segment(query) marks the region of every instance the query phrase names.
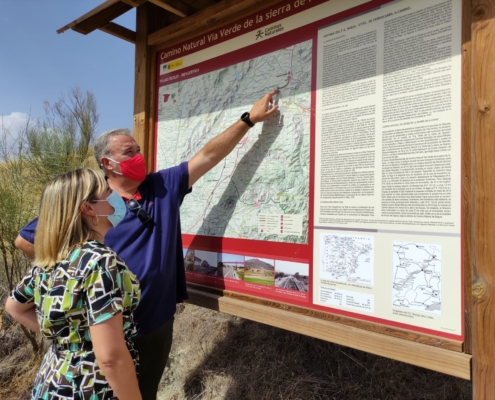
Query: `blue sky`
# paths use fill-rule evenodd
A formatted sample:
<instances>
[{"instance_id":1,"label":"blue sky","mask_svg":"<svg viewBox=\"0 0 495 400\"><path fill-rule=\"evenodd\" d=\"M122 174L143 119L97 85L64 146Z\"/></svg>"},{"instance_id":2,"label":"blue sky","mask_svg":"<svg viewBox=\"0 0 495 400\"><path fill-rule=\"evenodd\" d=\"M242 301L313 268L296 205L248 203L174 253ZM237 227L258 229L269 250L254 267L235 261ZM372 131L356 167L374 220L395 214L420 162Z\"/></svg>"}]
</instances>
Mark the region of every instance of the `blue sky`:
<instances>
[{"instance_id":1,"label":"blue sky","mask_svg":"<svg viewBox=\"0 0 495 400\"><path fill-rule=\"evenodd\" d=\"M59 96L75 86L91 91L96 95L100 116L98 133L117 127L132 128L133 112L134 70L134 45L98 30L86 36L70 30L58 35L55 31L102 3L105 0L0 0L0 116L5 127L15 131L17 124L22 123L28 115L35 119L44 116L42 101L55 102ZM131 10L114 21L135 31L135 10Z\"/></svg>"}]
</instances>

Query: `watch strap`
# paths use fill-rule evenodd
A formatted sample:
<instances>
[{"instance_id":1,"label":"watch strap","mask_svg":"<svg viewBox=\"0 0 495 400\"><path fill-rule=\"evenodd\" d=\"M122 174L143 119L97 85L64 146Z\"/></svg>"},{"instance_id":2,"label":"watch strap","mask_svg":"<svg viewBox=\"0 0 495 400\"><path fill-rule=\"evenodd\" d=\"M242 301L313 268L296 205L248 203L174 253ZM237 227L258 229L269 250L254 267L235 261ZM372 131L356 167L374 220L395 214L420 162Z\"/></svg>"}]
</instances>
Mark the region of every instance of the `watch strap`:
<instances>
[{"instance_id":1,"label":"watch strap","mask_svg":"<svg viewBox=\"0 0 495 400\"><path fill-rule=\"evenodd\" d=\"M254 127L255 124L250 120L250 116L249 112L246 112L242 114L240 119L244 122L250 127Z\"/></svg>"}]
</instances>

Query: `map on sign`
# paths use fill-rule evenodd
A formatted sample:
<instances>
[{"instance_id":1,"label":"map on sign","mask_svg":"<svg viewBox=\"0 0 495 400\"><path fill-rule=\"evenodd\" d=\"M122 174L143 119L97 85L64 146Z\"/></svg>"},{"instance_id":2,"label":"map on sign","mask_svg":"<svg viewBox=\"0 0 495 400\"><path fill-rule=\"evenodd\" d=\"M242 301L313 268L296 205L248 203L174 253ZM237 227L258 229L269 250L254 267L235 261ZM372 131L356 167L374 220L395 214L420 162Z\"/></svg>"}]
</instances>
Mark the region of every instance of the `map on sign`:
<instances>
[{"instance_id":1,"label":"map on sign","mask_svg":"<svg viewBox=\"0 0 495 400\"><path fill-rule=\"evenodd\" d=\"M321 234L320 239L321 265L320 278L329 279L344 282L350 282L365 285L373 286L374 266L374 238L370 236L351 235Z\"/></svg>"},{"instance_id":2,"label":"map on sign","mask_svg":"<svg viewBox=\"0 0 495 400\"><path fill-rule=\"evenodd\" d=\"M393 306L406 308L413 310L437 314L441 315L441 245L429 243L416 243L395 241L393 244Z\"/></svg>"},{"instance_id":3,"label":"map on sign","mask_svg":"<svg viewBox=\"0 0 495 400\"><path fill-rule=\"evenodd\" d=\"M232 125L258 100L268 91L281 88L275 99L280 111L263 123L256 124L227 157L198 181L181 206L182 233L187 234L296 243L307 243L309 187L310 133L312 58L312 41L306 41L253 59L220 68L208 73L159 88L158 103L157 169L163 169L191 159L206 143ZM301 224L286 230L282 222L278 222L270 229L259 229L260 215L266 220L266 216L295 216L288 222ZM274 218L278 221L284 218Z\"/></svg>"}]
</instances>

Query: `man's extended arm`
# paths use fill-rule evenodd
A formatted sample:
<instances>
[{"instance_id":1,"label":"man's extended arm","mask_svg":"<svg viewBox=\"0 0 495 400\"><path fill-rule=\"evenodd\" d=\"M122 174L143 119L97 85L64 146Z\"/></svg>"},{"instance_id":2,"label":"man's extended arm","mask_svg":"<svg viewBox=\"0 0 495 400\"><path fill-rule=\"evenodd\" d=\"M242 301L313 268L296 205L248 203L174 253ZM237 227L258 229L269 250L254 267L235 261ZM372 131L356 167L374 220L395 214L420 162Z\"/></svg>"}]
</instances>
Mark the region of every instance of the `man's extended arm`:
<instances>
[{"instance_id":1,"label":"man's extended arm","mask_svg":"<svg viewBox=\"0 0 495 400\"><path fill-rule=\"evenodd\" d=\"M14 243L14 245L26 255L29 259L34 260L35 256L34 245L35 232L37 227L38 219L37 217L32 220L25 226L21 230L19 234Z\"/></svg>"},{"instance_id":2,"label":"man's extended arm","mask_svg":"<svg viewBox=\"0 0 495 400\"><path fill-rule=\"evenodd\" d=\"M222 133L211 140L188 162L189 180L189 187L192 187L197 180L217 164L232 151L249 129L249 126L244 122L239 120ZM278 107L276 104L271 109L269 106L273 101L272 96L278 93L278 89L266 94L264 97L254 104L250 112L250 119L254 124L265 120L277 111Z\"/></svg>"},{"instance_id":3,"label":"man's extended arm","mask_svg":"<svg viewBox=\"0 0 495 400\"><path fill-rule=\"evenodd\" d=\"M29 259L33 260L35 256L34 247L34 245L22 237L19 234L14 243L16 247L22 251Z\"/></svg>"}]
</instances>

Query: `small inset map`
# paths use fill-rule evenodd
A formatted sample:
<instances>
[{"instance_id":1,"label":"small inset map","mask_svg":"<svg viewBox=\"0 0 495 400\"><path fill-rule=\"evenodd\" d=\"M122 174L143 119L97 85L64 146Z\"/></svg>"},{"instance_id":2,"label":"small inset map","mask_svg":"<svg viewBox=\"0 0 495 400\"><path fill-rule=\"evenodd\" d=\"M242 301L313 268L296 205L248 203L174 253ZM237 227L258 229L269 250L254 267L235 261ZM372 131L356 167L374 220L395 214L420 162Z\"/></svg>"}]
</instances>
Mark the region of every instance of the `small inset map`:
<instances>
[{"instance_id":1,"label":"small inset map","mask_svg":"<svg viewBox=\"0 0 495 400\"><path fill-rule=\"evenodd\" d=\"M405 308L412 310L437 314L441 315L441 244L393 241L393 306Z\"/></svg>"},{"instance_id":2,"label":"small inset map","mask_svg":"<svg viewBox=\"0 0 495 400\"><path fill-rule=\"evenodd\" d=\"M372 236L350 235L346 235L322 233L320 236L320 253L321 265L320 278L334 280L344 282L349 282L372 286L374 273L374 239Z\"/></svg>"}]
</instances>

